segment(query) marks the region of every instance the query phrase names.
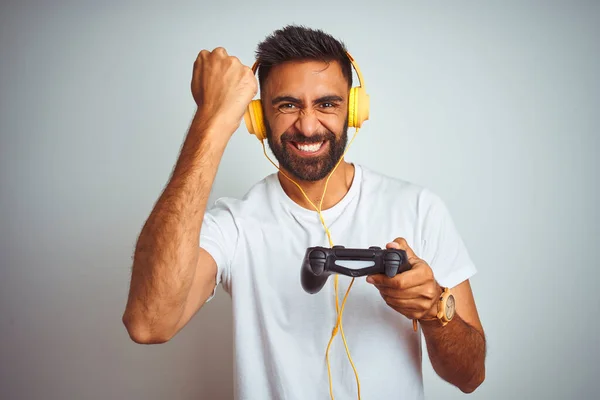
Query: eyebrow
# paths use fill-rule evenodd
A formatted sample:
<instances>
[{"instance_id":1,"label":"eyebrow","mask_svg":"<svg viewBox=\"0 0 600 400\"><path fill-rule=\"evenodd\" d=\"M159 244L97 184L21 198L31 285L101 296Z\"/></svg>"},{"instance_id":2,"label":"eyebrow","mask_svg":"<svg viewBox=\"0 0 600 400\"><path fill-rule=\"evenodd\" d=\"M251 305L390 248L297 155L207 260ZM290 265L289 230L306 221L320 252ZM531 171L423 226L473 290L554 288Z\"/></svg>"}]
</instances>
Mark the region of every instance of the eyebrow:
<instances>
[{"instance_id":1,"label":"eyebrow","mask_svg":"<svg viewBox=\"0 0 600 400\"><path fill-rule=\"evenodd\" d=\"M284 102L289 103L298 104L302 104L301 100L292 96L276 96L272 101L272 105ZM316 104L326 102L341 102L343 101L342 97L335 95L327 95L319 98L313 101L313 104Z\"/></svg>"}]
</instances>

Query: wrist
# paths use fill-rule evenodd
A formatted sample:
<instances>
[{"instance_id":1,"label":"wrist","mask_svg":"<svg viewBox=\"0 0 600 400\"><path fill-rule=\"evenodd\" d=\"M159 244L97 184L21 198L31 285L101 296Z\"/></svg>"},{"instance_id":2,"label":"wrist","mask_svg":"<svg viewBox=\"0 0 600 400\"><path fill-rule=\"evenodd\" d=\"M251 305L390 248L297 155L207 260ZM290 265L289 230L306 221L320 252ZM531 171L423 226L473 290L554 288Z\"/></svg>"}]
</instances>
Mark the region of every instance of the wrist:
<instances>
[{"instance_id":1,"label":"wrist","mask_svg":"<svg viewBox=\"0 0 600 400\"><path fill-rule=\"evenodd\" d=\"M456 305L454 295L450 292L448 288L444 287L438 287L441 291L438 299L429 311L425 317L421 318L421 322L433 322L435 321L441 324L441 326L446 326L453 318L457 309L455 309ZM435 316L432 319L431 315L435 312Z\"/></svg>"},{"instance_id":2,"label":"wrist","mask_svg":"<svg viewBox=\"0 0 600 400\"><path fill-rule=\"evenodd\" d=\"M200 108L198 108L193 118L192 125L196 127L198 131L202 132L202 134L209 137L213 140L220 141L226 144L235 131L239 128L241 121L233 122L228 118L219 114L210 115Z\"/></svg>"},{"instance_id":3,"label":"wrist","mask_svg":"<svg viewBox=\"0 0 600 400\"><path fill-rule=\"evenodd\" d=\"M435 297L433 303L431 307L428 311L420 320L423 321L434 321L432 322L438 321L438 317L440 301L440 298L444 290L436 281L435 284L436 285L435 290Z\"/></svg>"},{"instance_id":4,"label":"wrist","mask_svg":"<svg viewBox=\"0 0 600 400\"><path fill-rule=\"evenodd\" d=\"M443 326L437 318L429 319L419 319L419 323L424 330L443 328Z\"/></svg>"}]
</instances>

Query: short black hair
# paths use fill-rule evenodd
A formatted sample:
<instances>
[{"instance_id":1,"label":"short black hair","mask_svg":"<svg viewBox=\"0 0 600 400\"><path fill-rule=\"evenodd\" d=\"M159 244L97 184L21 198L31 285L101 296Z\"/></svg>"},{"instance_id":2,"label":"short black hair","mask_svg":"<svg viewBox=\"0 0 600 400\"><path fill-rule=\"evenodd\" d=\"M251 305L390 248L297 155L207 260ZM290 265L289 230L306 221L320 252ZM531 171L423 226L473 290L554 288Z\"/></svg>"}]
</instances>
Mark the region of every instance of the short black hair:
<instances>
[{"instance_id":1,"label":"short black hair","mask_svg":"<svg viewBox=\"0 0 600 400\"><path fill-rule=\"evenodd\" d=\"M352 88L352 66L344 43L331 35L319 29L314 29L303 26L289 25L275 31L259 43L256 53L256 60L259 64L258 71L259 85L263 85L272 67L290 61L298 61L311 60L322 61L327 63L336 62L340 64L342 72L348 83L348 87Z\"/></svg>"}]
</instances>

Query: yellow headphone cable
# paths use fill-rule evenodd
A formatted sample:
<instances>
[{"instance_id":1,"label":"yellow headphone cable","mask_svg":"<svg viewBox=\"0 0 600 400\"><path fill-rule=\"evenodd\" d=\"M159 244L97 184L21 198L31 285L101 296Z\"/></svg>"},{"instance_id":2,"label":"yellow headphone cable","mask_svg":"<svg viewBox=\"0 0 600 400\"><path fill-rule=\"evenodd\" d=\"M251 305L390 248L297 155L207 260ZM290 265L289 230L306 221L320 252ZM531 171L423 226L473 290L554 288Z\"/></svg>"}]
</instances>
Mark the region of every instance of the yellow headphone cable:
<instances>
[{"instance_id":1,"label":"yellow headphone cable","mask_svg":"<svg viewBox=\"0 0 600 400\"><path fill-rule=\"evenodd\" d=\"M329 357L330 348L333 340L339 331L343 340L348 358L356 376L357 384L358 399L361 400L360 391L360 383L357 371L350 354L344 333L342 323L342 316L347 297L355 279L353 276L340 307L339 303L338 286L338 274L334 275L334 286L336 301L336 310L337 316L336 323L332 331L332 335L327 346L326 355L331 399L334 400L331 376L331 371ZM334 247L330 232L324 220L321 209L329 179L335 171L357 135L359 128L356 128L353 136L342 155L326 179L324 190L319 203L318 207L310 200L299 184L284 173L267 155L265 146L264 139L260 139L265 157L289 180L298 187L308 202L314 207L318 214L321 222L325 230L329 243L330 247Z\"/></svg>"}]
</instances>

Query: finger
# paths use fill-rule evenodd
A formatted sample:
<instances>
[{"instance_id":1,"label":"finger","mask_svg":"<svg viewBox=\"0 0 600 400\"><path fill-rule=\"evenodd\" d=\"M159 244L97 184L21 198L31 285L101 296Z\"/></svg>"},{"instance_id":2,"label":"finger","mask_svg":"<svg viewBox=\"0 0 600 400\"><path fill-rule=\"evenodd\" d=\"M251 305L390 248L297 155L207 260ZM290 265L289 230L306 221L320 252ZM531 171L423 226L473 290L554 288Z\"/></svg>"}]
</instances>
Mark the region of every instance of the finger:
<instances>
[{"instance_id":1,"label":"finger","mask_svg":"<svg viewBox=\"0 0 600 400\"><path fill-rule=\"evenodd\" d=\"M367 277L366 281L380 287L386 287L401 290L407 289L421 285L433 279L433 274L428 266L420 259L410 270L398 274L391 278L384 274L374 274Z\"/></svg>"},{"instance_id":2,"label":"finger","mask_svg":"<svg viewBox=\"0 0 600 400\"><path fill-rule=\"evenodd\" d=\"M409 262L418 257L416 255L405 239L401 237L398 237L391 242L386 245L386 248L394 248L398 249L403 250L406 252Z\"/></svg>"},{"instance_id":3,"label":"finger","mask_svg":"<svg viewBox=\"0 0 600 400\"><path fill-rule=\"evenodd\" d=\"M197 63L202 61L206 60L210 53L207 49L202 49L197 56L196 61Z\"/></svg>"},{"instance_id":4,"label":"finger","mask_svg":"<svg viewBox=\"0 0 600 400\"><path fill-rule=\"evenodd\" d=\"M210 54L209 50L204 49L199 52L199 53L196 58L193 65L193 76L196 76L199 72L199 68L207 59Z\"/></svg>"},{"instance_id":5,"label":"finger","mask_svg":"<svg viewBox=\"0 0 600 400\"><path fill-rule=\"evenodd\" d=\"M409 300L414 299L433 300L437 298L439 294L439 290L436 290L436 285L428 284L421 285L404 290L398 290L393 288L385 287L380 287L376 286L382 296L384 296L400 300Z\"/></svg>"},{"instance_id":6,"label":"finger","mask_svg":"<svg viewBox=\"0 0 600 400\"><path fill-rule=\"evenodd\" d=\"M212 52L211 53L216 56L223 57L227 57L228 55L228 54L225 48L220 46L215 48L214 48Z\"/></svg>"},{"instance_id":7,"label":"finger","mask_svg":"<svg viewBox=\"0 0 600 400\"><path fill-rule=\"evenodd\" d=\"M382 273L370 275L366 278L367 282L372 284L378 287L386 287L394 289L399 289L398 275L391 278L386 275Z\"/></svg>"},{"instance_id":8,"label":"finger","mask_svg":"<svg viewBox=\"0 0 600 400\"><path fill-rule=\"evenodd\" d=\"M403 289L403 290L419 286L424 284L430 282L434 281L433 272L427 264L421 260L419 260L413 265L411 269L407 271L400 274L396 275L396 281L395 283L399 289Z\"/></svg>"}]
</instances>

